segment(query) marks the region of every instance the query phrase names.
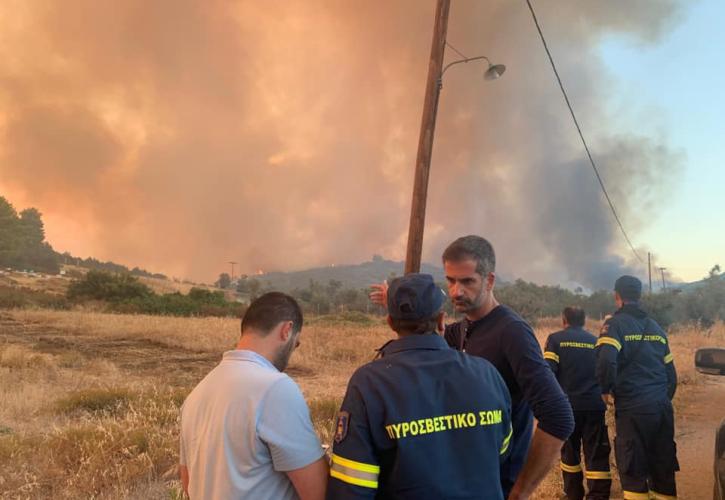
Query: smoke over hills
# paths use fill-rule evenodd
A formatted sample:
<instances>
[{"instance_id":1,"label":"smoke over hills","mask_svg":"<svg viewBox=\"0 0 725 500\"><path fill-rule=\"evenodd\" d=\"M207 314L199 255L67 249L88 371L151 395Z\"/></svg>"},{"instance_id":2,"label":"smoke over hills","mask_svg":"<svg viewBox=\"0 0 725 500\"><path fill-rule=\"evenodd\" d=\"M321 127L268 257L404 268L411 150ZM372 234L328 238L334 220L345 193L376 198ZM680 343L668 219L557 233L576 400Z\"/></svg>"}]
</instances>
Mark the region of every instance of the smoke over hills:
<instances>
[{"instance_id":1,"label":"smoke over hills","mask_svg":"<svg viewBox=\"0 0 725 500\"><path fill-rule=\"evenodd\" d=\"M49 240L58 250L126 262L169 274L208 280L227 268L226 261L237 260L243 272L359 262L376 253L398 260L404 256L415 153L435 2L249 1L61 2L37 1L3 2L0 15L0 190L18 206L33 205L43 212ZM576 281L590 287L610 286L612 274L628 268L627 251L596 185L523 2L456 0L452 6L448 41L468 55L484 54L509 67L503 79L483 85L480 66L462 65L447 73L439 110L428 206L424 260L436 263L444 245L459 234L476 233L489 237L497 249L502 272L542 282ZM571 97L615 201L632 233L654 215L653 200L669 187L662 182L678 169L682 158L656 138L619 135L608 127L607 92L609 79L596 50L601 37L617 32L649 44L677 22L677 0L535 3Z\"/></svg>"}]
</instances>

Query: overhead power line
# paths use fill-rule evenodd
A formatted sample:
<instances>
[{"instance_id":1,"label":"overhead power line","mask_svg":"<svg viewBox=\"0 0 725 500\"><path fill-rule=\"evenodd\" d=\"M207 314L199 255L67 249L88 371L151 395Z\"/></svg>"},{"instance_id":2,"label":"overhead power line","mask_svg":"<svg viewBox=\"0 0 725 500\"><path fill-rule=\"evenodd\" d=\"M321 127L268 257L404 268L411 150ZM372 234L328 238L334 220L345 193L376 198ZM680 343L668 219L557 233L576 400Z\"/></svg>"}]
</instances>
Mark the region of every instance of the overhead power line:
<instances>
[{"instance_id":1,"label":"overhead power line","mask_svg":"<svg viewBox=\"0 0 725 500\"><path fill-rule=\"evenodd\" d=\"M552 68L557 80L567 106L584 147L590 163L603 193L608 203L614 217L624 237L636 258L642 263L645 263L634 247L622 224L621 220L609 195L585 139L558 72L552 56L530 0L526 0L529 9Z\"/></svg>"}]
</instances>

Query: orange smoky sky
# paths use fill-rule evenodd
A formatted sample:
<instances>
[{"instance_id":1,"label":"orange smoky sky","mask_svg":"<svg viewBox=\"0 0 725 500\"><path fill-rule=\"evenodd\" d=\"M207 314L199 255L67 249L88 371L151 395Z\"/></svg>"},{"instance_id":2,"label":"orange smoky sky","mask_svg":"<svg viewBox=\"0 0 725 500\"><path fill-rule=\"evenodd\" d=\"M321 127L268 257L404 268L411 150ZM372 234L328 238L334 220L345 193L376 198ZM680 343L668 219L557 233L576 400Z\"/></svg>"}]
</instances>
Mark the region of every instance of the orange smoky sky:
<instances>
[{"instance_id":1,"label":"orange smoky sky","mask_svg":"<svg viewBox=\"0 0 725 500\"><path fill-rule=\"evenodd\" d=\"M48 240L59 251L111 260L177 276L211 281L235 259L243 272L360 262L377 253L393 259L404 257L415 155L435 7L435 1L175 1L19 0L0 3L0 192L19 208L36 206L44 215ZM498 250L501 271L533 280L601 285L628 264L626 249L595 183L524 2L453 0L447 40L469 56L483 54L509 67L503 79L483 85L482 65L460 65L447 72L440 103L429 194L424 260L436 263L444 245L460 234L477 233L490 238ZM616 202L633 231L651 217L653 198L668 189L663 171L677 171L682 159L659 138L617 135L608 129L607 93L611 82L596 51L600 39L613 33L632 37L643 44L652 43L676 23L679 10L676 0L593 1L534 2L581 122Z\"/></svg>"}]
</instances>

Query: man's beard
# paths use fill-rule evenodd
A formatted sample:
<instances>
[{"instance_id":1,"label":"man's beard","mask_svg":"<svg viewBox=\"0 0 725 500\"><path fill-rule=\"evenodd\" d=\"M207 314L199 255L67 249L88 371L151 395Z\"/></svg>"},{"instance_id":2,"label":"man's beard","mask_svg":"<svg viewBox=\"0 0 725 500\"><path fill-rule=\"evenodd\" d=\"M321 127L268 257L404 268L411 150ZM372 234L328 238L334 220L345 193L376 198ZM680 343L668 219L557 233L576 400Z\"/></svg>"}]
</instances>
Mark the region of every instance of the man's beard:
<instances>
[{"instance_id":1,"label":"man's beard","mask_svg":"<svg viewBox=\"0 0 725 500\"><path fill-rule=\"evenodd\" d=\"M480 294L473 299L469 299L466 297L462 297L459 299L452 298L451 302L457 312L462 313L466 313L477 310L483 304L484 300L484 291L482 290Z\"/></svg>"},{"instance_id":2,"label":"man's beard","mask_svg":"<svg viewBox=\"0 0 725 500\"><path fill-rule=\"evenodd\" d=\"M455 310L458 312L464 313L474 309L474 303L470 300L466 298L461 299L452 301Z\"/></svg>"},{"instance_id":3,"label":"man's beard","mask_svg":"<svg viewBox=\"0 0 725 500\"><path fill-rule=\"evenodd\" d=\"M296 343L296 336L291 336L287 343L280 347L275 356L272 363L280 372L284 371L288 365L288 364Z\"/></svg>"}]
</instances>

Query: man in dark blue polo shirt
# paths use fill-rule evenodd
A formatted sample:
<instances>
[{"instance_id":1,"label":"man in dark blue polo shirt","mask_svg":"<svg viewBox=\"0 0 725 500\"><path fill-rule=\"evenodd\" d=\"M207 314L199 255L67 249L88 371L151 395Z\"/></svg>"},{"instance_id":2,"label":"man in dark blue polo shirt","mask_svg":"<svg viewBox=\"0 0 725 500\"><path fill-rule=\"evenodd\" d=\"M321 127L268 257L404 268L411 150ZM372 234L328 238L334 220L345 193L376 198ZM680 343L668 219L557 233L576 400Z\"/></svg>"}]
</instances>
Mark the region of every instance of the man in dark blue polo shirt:
<instances>
[{"instance_id":1,"label":"man in dark blue polo shirt","mask_svg":"<svg viewBox=\"0 0 725 500\"><path fill-rule=\"evenodd\" d=\"M610 447L605 417L606 407L601 397L601 390L596 380L595 373L596 358L595 349L597 337L585 330L585 311L578 307L567 307L563 310L562 319L564 329L550 335L546 342L544 356L570 401L574 413L575 423L575 430L563 446L561 453L561 466L565 493L569 500L582 500L585 496L583 480L586 476L588 489L587 500L605 500L609 498L611 483L611 474L609 464ZM585 471L582 467L580 453L583 447L585 462Z\"/></svg>"},{"instance_id":2,"label":"man in dark blue polo shirt","mask_svg":"<svg viewBox=\"0 0 725 500\"><path fill-rule=\"evenodd\" d=\"M511 309L498 303L494 295L496 258L493 247L486 239L474 234L457 239L446 248L442 257L450 297L457 312L466 315L462 321L448 325L445 332L445 339L452 347L490 361L502 375L511 393L513 432L511 455L502 468L501 479L505 495L512 500L529 497L544 478L559 455L561 447L574 429L572 409L565 395L543 358L539 344L530 325ZM538 420L538 427L534 433L533 416Z\"/></svg>"},{"instance_id":3,"label":"man in dark blue polo shirt","mask_svg":"<svg viewBox=\"0 0 725 500\"><path fill-rule=\"evenodd\" d=\"M501 376L489 362L451 349L437 332L442 332L444 294L428 274L410 274L392 281L387 298L389 324L399 337L382 347L379 358L359 368L352 376L338 416L327 495L328 499L370 498L421 499L503 499L499 475L501 462L507 457L512 435L509 393Z\"/></svg>"}]
</instances>

